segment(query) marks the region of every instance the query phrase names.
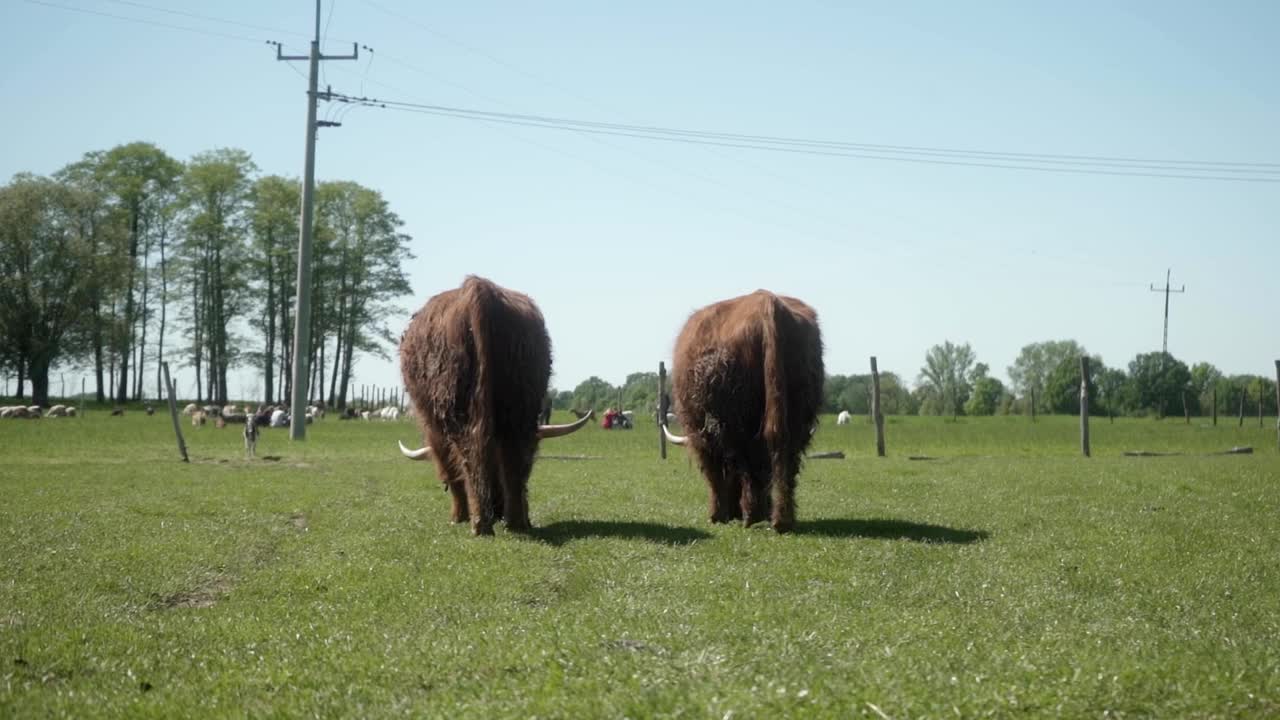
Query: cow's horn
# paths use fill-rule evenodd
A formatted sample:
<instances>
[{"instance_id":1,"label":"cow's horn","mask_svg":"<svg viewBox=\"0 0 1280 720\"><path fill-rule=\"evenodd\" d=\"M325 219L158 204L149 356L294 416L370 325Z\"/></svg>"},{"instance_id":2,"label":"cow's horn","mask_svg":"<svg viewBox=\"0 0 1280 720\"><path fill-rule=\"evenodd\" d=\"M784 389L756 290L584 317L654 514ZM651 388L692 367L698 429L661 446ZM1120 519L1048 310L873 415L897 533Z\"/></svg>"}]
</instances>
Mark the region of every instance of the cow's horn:
<instances>
[{"instance_id":1,"label":"cow's horn","mask_svg":"<svg viewBox=\"0 0 1280 720\"><path fill-rule=\"evenodd\" d=\"M398 441L400 450L405 457L415 460L425 460L430 458L431 454L431 449L429 445L417 450L411 450Z\"/></svg>"},{"instance_id":2,"label":"cow's horn","mask_svg":"<svg viewBox=\"0 0 1280 720\"><path fill-rule=\"evenodd\" d=\"M667 441L677 445L685 445L687 440L686 436L681 436L671 433L668 428L666 422L662 422L662 429Z\"/></svg>"},{"instance_id":3,"label":"cow's horn","mask_svg":"<svg viewBox=\"0 0 1280 720\"><path fill-rule=\"evenodd\" d=\"M540 439L552 438L570 434L578 430L589 422L593 415L594 410L589 410L586 414L573 423L557 425L540 425L537 434Z\"/></svg>"}]
</instances>

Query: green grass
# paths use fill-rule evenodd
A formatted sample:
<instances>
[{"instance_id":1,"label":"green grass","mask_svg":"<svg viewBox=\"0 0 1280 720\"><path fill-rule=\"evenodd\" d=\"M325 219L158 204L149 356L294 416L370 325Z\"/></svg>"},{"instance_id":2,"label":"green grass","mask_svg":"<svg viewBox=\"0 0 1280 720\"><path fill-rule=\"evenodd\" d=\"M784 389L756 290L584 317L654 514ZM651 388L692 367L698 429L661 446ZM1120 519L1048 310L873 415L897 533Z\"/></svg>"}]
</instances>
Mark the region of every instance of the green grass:
<instances>
[{"instance_id":1,"label":"green grass","mask_svg":"<svg viewBox=\"0 0 1280 720\"><path fill-rule=\"evenodd\" d=\"M0 717L176 717L203 715L486 717L972 717L976 716L1273 717L1280 713L1280 459L1272 419L1267 426L1094 419L1092 459L1080 458L1074 418L889 419L889 459L874 458L872 431L862 418L843 428L826 418L813 447L846 450L847 460L808 462L799 480L799 528L794 535L706 523L704 484L678 447L661 463L652 423L630 432L592 429L543 445L546 454L600 456L589 460L542 459L531 478L532 535L477 539L447 522L448 500L429 465L400 459L394 442L418 436L410 423L317 423L305 444L290 444L283 430L265 430L258 452L279 460L245 462L237 429L184 428L194 462L178 463L167 417L90 417L0 423ZM1182 457L1124 458L1126 448L1192 453ZM1252 456L1208 456L1237 444L1256 447Z\"/></svg>"}]
</instances>

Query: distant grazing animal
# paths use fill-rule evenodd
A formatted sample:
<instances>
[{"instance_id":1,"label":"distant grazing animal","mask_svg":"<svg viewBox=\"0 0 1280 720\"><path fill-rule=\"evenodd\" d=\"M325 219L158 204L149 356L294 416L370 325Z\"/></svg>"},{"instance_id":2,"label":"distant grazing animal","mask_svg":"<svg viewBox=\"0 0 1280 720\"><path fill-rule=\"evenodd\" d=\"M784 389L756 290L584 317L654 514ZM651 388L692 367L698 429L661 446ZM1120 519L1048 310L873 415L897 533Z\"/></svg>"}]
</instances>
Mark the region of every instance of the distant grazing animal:
<instances>
[{"instance_id":1,"label":"distant grazing animal","mask_svg":"<svg viewBox=\"0 0 1280 720\"><path fill-rule=\"evenodd\" d=\"M184 407L182 413L185 415L192 415L200 409L195 403L191 403Z\"/></svg>"},{"instance_id":2,"label":"distant grazing animal","mask_svg":"<svg viewBox=\"0 0 1280 720\"><path fill-rule=\"evenodd\" d=\"M155 411L152 405L149 404L145 406L145 413L149 416L153 416Z\"/></svg>"},{"instance_id":3,"label":"distant grazing animal","mask_svg":"<svg viewBox=\"0 0 1280 720\"><path fill-rule=\"evenodd\" d=\"M494 518L502 518L511 530L529 529L527 486L539 440L571 433L588 424L591 414L570 425L540 425L538 421L551 372L551 346L542 315L530 297L501 287L485 279L469 275L460 288L434 295L413 317L400 342L400 362L404 384L429 445L413 452L401 445L402 453L415 460L435 459L439 477L452 494L452 522L470 521L474 535L492 534Z\"/></svg>"},{"instance_id":4,"label":"distant grazing animal","mask_svg":"<svg viewBox=\"0 0 1280 720\"><path fill-rule=\"evenodd\" d=\"M848 411L841 411L837 417L837 425L846 425L850 423L851 416Z\"/></svg>"},{"instance_id":5,"label":"distant grazing animal","mask_svg":"<svg viewBox=\"0 0 1280 720\"><path fill-rule=\"evenodd\" d=\"M204 425L207 417L203 410L197 410L191 414L191 422L193 427Z\"/></svg>"},{"instance_id":6,"label":"distant grazing animal","mask_svg":"<svg viewBox=\"0 0 1280 720\"><path fill-rule=\"evenodd\" d=\"M256 415L248 415L243 432L246 454L246 458L253 458L256 453L256 444L258 437L258 424Z\"/></svg>"},{"instance_id":7,"label":"distant grazing animal","mask_svg":"<svg viewBox=\"0 0 1280 720\"><path fill-rule=\"evenodd\" d=\"M673 436L664 424L663 431L671 442L688 445L698 461L708 485L710 521L719 523L741 518L747 526L769 517L772 526L778 533L791 530L795 521L794 491L802 454L808 445L822 398L824 375L821 338L815 310L799 300L759 290L751 294L710 305L693 313L678 336L673 361L673 395L679 420L688 437Z\"/></svg>"},{"instance_id":8,"label":"distant grazing animal","mask_svg":"<svg viewBox=\"0 0 1280 720\"><path fill-rule=\"evenodd\" d=\"M55 405L48 409L45 414L46 417L63 417L67 415L68 406L62 405Z\"/></svg>"},{"instance_id":9,"label":"distant grazing animal","mask_svg":"<svg viewBox=\"0 0 1280 720\"><path fill-rule=\"evenodd\" d=\"M112 416L123 416L125 412L124 407L114 407L110 414Z\"/></svg>"},{"instance_id":10,"label":"distant grazing animal","mask_svg":"<svg viewBox=\"0 0 1280 720\"><path fill-rule=\"evenodd\" d=\"M275 428L287 427L289 425L288 416L285 410L281 408L277 408L272 411L269 422L269 426Z\"/></svg>"}]
</instances>

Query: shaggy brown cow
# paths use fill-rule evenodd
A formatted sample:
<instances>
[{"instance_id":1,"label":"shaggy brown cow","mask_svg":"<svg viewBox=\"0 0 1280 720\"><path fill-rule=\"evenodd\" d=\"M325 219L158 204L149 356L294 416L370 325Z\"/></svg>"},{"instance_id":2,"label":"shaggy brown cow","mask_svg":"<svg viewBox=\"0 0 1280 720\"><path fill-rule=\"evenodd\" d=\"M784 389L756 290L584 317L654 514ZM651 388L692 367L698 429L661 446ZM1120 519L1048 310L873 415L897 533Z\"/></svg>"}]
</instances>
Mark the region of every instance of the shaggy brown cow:
<instances>
[{"instance_id":1,"label":"shaggy brown cow","mask_svg":"<svg viewBox=\"0 0 1280 720\"><path fill-rule=\"evenodd\" d=\"M824 380L821 338L815 311L802 301L762 291L710 305L692 314L676 342L672 380L677 417L688 435L682 438L663 428L671 442L688 445L698 460L710 490L709 514L711 522L726 522L740 517L747 526L770 516L772 527L779 532L789 531L794 523L794 489L802 454L808 445L821 402Z\"/></svg>"},{"instance_id":2,"label":"shaggy brown cow","mask_svg":"<svg viewBox=\"0 0 1280 720\"><path fill-rule=\"evenodd\" d=\"M404 384L429 446L413 452L401 445L401 452L414 460L434 457L440 478L452 494L452 522L470 521L474 535L491 534L494 518L503 518L511 530L529 529L527 485L539 439L567 434L585 425L590 417L568 425L538 425L551 371L551 345L541 313L528 296L501 287L485 279L469 275L460 288L435 295L413 317L400 342L400 359Z\"/></svg>"}]
</instances>

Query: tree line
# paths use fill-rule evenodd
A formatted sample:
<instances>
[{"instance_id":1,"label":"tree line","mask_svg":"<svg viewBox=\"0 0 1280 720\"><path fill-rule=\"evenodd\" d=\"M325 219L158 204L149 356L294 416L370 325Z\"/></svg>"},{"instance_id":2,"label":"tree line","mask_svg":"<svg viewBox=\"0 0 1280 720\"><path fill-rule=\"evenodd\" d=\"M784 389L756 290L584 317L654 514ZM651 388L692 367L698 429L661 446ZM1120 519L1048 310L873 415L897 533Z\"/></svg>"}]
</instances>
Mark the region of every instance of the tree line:
<instances>
[{"instance_id":1,"label":"tree line","mask_svg":"<svg viewBox=\"0 0 1280 720\"><path fill-rule=\"evenodd\" d=\"M1138 353L1124 368L1110 367L1074 340L1034 342L1023 347L1008 371L1010 386L991 376L989 365L979 362L970 344L946 342L929 348L913 388L894 372L880 372L882 413L893 415L943 415L1074 414L1079 413L1080 357L1090 356L1089 398L1091 414L1129 416L1206 415L1212 412L1215 397L1219 411L1276 414L1275 381L1259 375L1226 375L1206 361L1189 365L1165 352ZM593 375L571 390L551 391L552 406L557 409L600 410L611 406L651 413L657 402L657 372L631 373L619 387ZM823 413L870 414L872 379L871 374L828 375L825 377Z\"/></svg>"},{"instance_id":2,"label":"tree line","mask_svg":"<svg viewBox=\"0 0 1280 720\"><path fill-rule=\"evenodd\" d=\"M56 366L91 369L97 401L118 403L163 395L160 363L170 359L195 370L197 401L228 402L228 370L247 364L261 370L264 402L286 401L290 394L300 186L297 178L261 174L247 151L230 148L207 150L182 163L151 143L137 142L87 154L47 177L22 173L0 188L0 372L18 377L18 399L29 381L34 405L48 405L50 370ZM309 396L341 408L347 403L355 360L361 352L385 356L395 338L385 321L395 311L394 300L411 292L402 264L412 257L402 222L378 191L347 181L318 182L315 199Z\"/></svg>"}]
</instances>

